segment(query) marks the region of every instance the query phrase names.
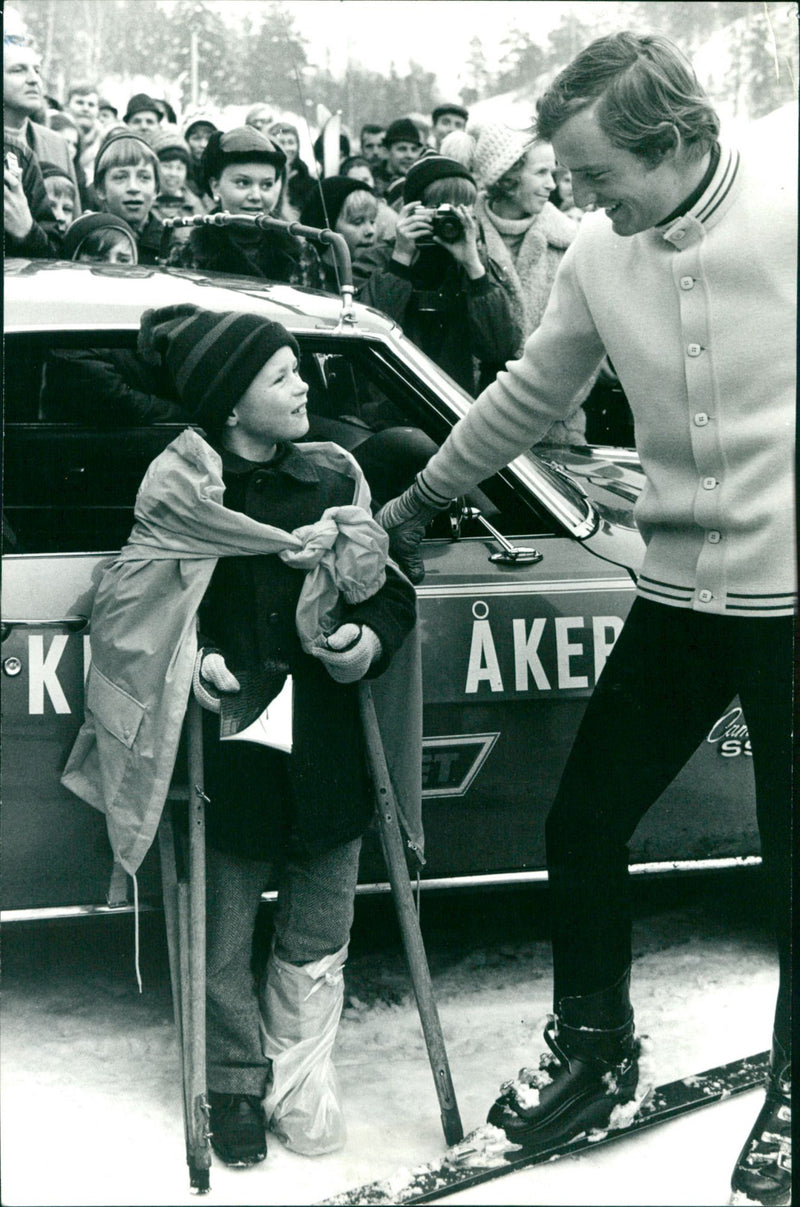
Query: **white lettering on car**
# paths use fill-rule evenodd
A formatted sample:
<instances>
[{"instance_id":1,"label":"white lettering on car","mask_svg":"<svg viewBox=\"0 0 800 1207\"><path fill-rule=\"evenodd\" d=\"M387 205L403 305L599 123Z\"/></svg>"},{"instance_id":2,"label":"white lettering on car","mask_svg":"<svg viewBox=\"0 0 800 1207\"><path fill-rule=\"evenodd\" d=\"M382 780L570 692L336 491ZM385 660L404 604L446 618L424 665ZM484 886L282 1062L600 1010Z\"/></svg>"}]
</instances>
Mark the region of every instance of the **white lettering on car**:
<instances>
[{"instance_id":1,"label":"white lettering on car","mask_svg":"<svg viewBox=\"0 0 800 1207\"><path fill-rule=\"evenodd\" d=\"M623 626L623 621L620 617L612 616L594 616L593 621L593 633L595 682L599 679L608 657Z\"/></svg>"},{"instance_id":2,"label":"white lettering on car","mask_svg":"<svg viewBox=\"0 0 800 1207\"><path fill-rule=\"evenodd\" d=\"M570 630L583 627L583 617L557 617L555 621L556 635L556 646L559 687L563 689L570 688L583 688L588 687L588 676L582 676L572 675L570 671L570 659L583 653L583 643L570 643L569 638Z\"/></svg>"},{"instance_id":3,"label":"white lettering on car","mask_svg":"<svg viewBox=\"0 0 800 1207\"><path fill-rule=\"evenodd\" d=\"M624 623L619 616L598 616L591 618L591 628L581 615L580 616L538 617L529 622L524 618L513 618L511 623L514 666L514 691L527 692L533 687L542 693L557 690L584 690L590 687L589 674L577 674L574 659L583 659L583 665L593 665L595 682L599 677ZM510 653L503 631L493 632L486 604L482 602L473 606L472 634L464 694L475 694L484 682L494 694L505 691L496 641L505 660ZM582 630L582 641L570 640L574 630Z\"/></svg>"},{"instance_id":4,"label":"white lettering on car","mask_svg":"<svg viewBox=\"0 0 800 1207\"><path fill-rule=\"evenodd\" d=\"M44 694L46 690L56 714L69 714L71 710L56 673L61 658L68 640L68 634L60 634L53 637L46 655L44 651L44 636L34 634L29 637L29 714L34 715L44 714Z\"/></svg>"},{"instance_id":5,"label":"white lettering on car","mask_svg":"<svg viewBox=\"0 0 800 1207\"><path fill-rule=\"evenodd\" d=\"M538 654L538 649L546 622L544 618L537 618L532 623L530 633L526 636L526 623L524 619L513 619L513 626L515 669L515 684L518 691L528 690L528 670L532 672L536 686L541 690L550 690L551 686Z\"/></svg>"},{"instance_id":6,"label":"white lettering on car","mask_svg":"<svg viewBox=\"0 0 800 1207\"><path fill-rule=\"evenodd\" d=\"M503 692L503 683L489 619L474 620L465 692L468 694L476 692L481 681L487 680L493 692Z\"/></svg>"}]
</instances>

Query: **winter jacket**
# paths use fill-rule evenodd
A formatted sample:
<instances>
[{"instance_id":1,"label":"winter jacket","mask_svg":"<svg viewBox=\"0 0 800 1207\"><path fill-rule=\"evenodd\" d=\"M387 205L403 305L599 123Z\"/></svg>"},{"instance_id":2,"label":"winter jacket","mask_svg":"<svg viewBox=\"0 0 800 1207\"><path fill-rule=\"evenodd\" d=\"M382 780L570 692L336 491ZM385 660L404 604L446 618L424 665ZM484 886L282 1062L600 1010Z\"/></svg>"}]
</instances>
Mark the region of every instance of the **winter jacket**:
<instances>
[{"instance_id":1,"label":"winter jacket","mask_svg":"<svg viewBox=\"0 0 800 1207\"><path fill-rule=\"evenodd\" d=\"M319 660L303 651L294 618L305 573L273 556L220 558L200 609L201 641L220 650L233 674L256 674L262 667L284 668L293 675L294 691L292 755L244 742L219 742L219 718L207 713L205 750L208 842L213 846L241 857L269 859L283 841L299 857L321 853L361 835L375 811L367 777L359 710L359 685L335 683ZM222 451L226 506L272 526L293 530L315 522L327 508L351 505L354 495L353 475L309 460L296 446L286 444L269 464L260 465ZM368 672L368 679L382 674L414 625L416 601L412 586L388 565L385 584L367 599L343 609L341 620L369 626L381 640L382 654Z\"/></svg>"},{"instance_id":2,"label":"winter jacket","mask_svg":"<svg viewBox=\"0 0 800 1207\"><path fill-rule=\"evenodd\" d=\"M381 588L385 580L386 536L368 515L369 492L351 455L331 444L303 444L301 453L315 464L337 468L354 481L354 505L329 509L319 521L291 533L259 522L226 507L220 457L196 431L187 428L149 467L136 498L134 526L128 542L104 572L94 602L91 621L92 659L86 686L86 718L67 761L61 782L80 798L105 813L114 857L130 875L135 874L156 833L171 777L188 698L197 647L196 616L219 558L273 554L305 571L295 616L301 644L308 651L318 635L334 628L341 598L357 605ZM421 709L418 645L409 639L393 662L392 671L409 675L403 693L404 708L383 716L382 734L409 840L421 848ZM395 687L389 672L375 683L376 705Z\"/></svg>"},{"instance_id":3,"label":"winter jacket","mask_svg":"<svg viewBox=\"0 0 800 1207\"><path fill-rule=\"evenodd\" d=\"M506 361L515 355L521 341L520 333L512 317L506 295L496 278L490 262L482 278L471 280L464 269L443 249L437 246L423 249L414 264L408 267L392 259L393 243L374 248L364 259L375 266L368 280L357 292L357 299L384 312L400 324L408 337L473 396L476 391L475 359L479 362L482 376L492 379Z\"/></svg>"},{"instance_id":4,"label":"winter jacket","mask_svg":"<svg viewBox=\"0 0 800 1207\"><path fill-rule=\"evenodd\" d=\"M139 264L148 265L156 265L163 264L166 258L163 240L164 234L164 227L159 218L151 211L141 231L135 234L137 244Z\"/></svg>"},{"instance_id":5,"label":"winter jacket","mask_svg":"<svg viewBox=\"0 0 800 1207\"><path fill-rule=\"evenodd\" d=\"M251 276L294 285L302 284L301 247L297 239L282 231L260 231L255 228L202 226L192 229L187 241L172 248L168 261L170 265L206 270L229 274Z\"/></svg>"},{"instance_id":6,"label":"winter jacket","mask_svg":"<svg viewBox=\"0 0 800 1207\"><path fill-rule=\"evenodd\" d=\"M790 168L752 147L747 158L725 146L708 185L686 213L629 237L616 235L605 213L587 214L563 260L541 325L526 342L524 353L478 399L419 477L421 488L436 502L458 496L537 441L554 420L561 418L607 354L613 363L634 416L636 445L647 481L634 515L648 547L638 593L656 602L729 617L792 615L796 594L794 477L795 473L797 180Z\"/></svg>"},{"instance_id":7,"label":"winter jacket","mask_svg":"<svg viewBox=\"0 0 800 1207\"><path fill-rule=\"evenodd\" d=\"M524 342L540 324L554 283L556 273L566 250L577 235L577 226L548 201L539 215L532 219L515 254L511 252L502 232L503 220L498 218L487 205L485 196L480 195L476 207L476 213L488 251L502 274L502 284L508 293L512 314L522 333L522 341L514 354L515 358L521 355ZM567 418L551 425L544 438L547 443L585 443L586 417L580 402Z\"/></svg>"},{"instance_id":8,"label":"winter jacket","mask_svg":"<svg viewBox=\"0 0 800 1207\"><path fill-rule=\"evenodd\" d=\"M79 193L76 170L72 155L72 149L68 141L58 132L30 119L26 119L19 131L20 138L26 142L36 156L40 166L49 163L63 170L76 188L76 204Z\"/></svg>"}]
</instances>

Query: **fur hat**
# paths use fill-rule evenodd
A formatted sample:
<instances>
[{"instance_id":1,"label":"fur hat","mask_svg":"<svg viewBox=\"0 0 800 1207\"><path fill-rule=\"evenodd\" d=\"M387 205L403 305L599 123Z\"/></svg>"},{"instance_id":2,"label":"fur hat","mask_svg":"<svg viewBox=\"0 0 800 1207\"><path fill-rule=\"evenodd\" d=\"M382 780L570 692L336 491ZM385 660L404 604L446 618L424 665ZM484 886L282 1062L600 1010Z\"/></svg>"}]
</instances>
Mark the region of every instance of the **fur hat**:
<instances>
[{"instance_id":1,"label":"fur hat","mask_svg":"<svg viewBox=\"0 0 800 1207\"><path fill-rule=\"evenodd\" d=\"M431 117L432 123L434 126L441 116L448 114L453 114L459 116L466 122L469 116L468 110L462 105L455 103L443 103L433 109Z\"/></svg>"},{"instance_id":2,"label":"fur hat","mask_svg":"<svg viewBox=\"0 0 800 1207\"><path fill-rule=\"evenodd\" d=\"M252 313L208 311L189 304L180 304L146 311L142 316L138 342L139 352L149 364L164 366L176 392L195 422L211 433L217 432L261 369L280 347L289 346L299 358L299 348L295 339L281 324Z\"/></svg>"},{"instance_id":3,"label":"fur hat","mask_svg":"<svg viewBox=\"0 0 800 1207\"><path fill-rule=\"evenodd\" d=\"M319 187L312 188L303 206L300 217L302 223L311 227L335 229L336 223L347 196L358 191L364 191L374 196L374 190L363 181L345 176L331 176L319 182Z\"/></svg>"},{"instance_id":4,"label":"fur hat","mask_svg":"<svg viewBox=\"0 0 800 1207\"><path fill-rule=\"evenodd\" d=\"M126 112L124 116L123 121L127 123L131 117L137 113L147 111L151 111L155 113L160 121L162 117L162 113L154 99L144 93L138 93L131 97L128 103Z\"/></svg>"},{"instance_id":5,"label":"fur hat","mask_svg":"<svg viewBox=\"0 0 800 1207\"><path fill-rule=\"evenodd\" d=\"M474 179L468 170L456 160L438 154L427 154L413 164L406 175L403 188L403 203L422 200L425 189L436 180L457 177L464 178L474 183Z\"/></svg>"},{"instance_id":6,"label":"fur hat","mask_svg":"<svg viewBox=\"0 0 800 1207\"><path fill-rule=\"evenodd\" d=\"M513 129L501 123L488 123L481 128L476 147L474 163L475 173L479 186L484 189L497 181L520 159L533 144L535 139L532 133Z\"/></svg>"},{"instance_id":7,"label":"fur hat","mask_svg":"<svg viewBox=\"0 0 800 1207\"><path fill-rule=\"evenodd\" d=\"M188 165L190 161L190 151L188 145L176 125L164 124L159 128L155 129L149 137L150 145L160 160L180 158Z\"/></svg>"},{"instance_id":8,"label":"fur hat","mask_svg":"<svg viewBox=\"0 0 800 1207\"><path fill-rule=\"evenodd\" d=\"M218 178L225 167L230 164L250 162L260 162L274 165L277 173L282 172L286 164L286 156L282 149L270 137L253 127L244 125L225 132L214 130L204 150L201 165L201 171L204 185L208 187L210 180Z\"/></svg>"},{"instance_id":9,"label":"fur hat","mask_svg":"<svg viewBox=\"0 0 800 1207\"><path fill-rule=\"evenodd\" d=\"M411 118L405 117L394 121L388 126L384 138L384 146L387 147L394 143L405 142L421 145L421 140L418 127Z\"/></svg>"}]
</instances>

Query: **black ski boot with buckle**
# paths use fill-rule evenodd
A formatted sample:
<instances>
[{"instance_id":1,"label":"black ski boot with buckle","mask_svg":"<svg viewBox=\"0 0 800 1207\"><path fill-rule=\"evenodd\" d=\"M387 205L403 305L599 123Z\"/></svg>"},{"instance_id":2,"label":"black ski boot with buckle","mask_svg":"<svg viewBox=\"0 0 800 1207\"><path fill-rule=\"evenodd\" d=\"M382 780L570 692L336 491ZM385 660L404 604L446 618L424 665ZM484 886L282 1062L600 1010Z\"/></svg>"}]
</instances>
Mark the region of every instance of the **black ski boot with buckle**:
<instances>
[{"instance_id":1,"label":"black ski boot with buckle","mask_svg":"<svg viewBox=\"0 0 800 1207\"><path fill-rule=\"evenodd\" d=\"M266 1119L260 1095L231 1094L209 1091L211 1144L213 1150L225 1164L235 1167L247 1167L263 1161L267 1154Z\"/></svg>"},{"instance_id":2,"label":"black ski boot with buckle","mask_svg":"<svg viewBox=\"0 0 800 1207\"><path fill-rule=\"evenodd\" d=\"M488 1122L504 1130L509 1139L524 1146L526 1151L535 1151L572 1139L589 1130L607 1128L614 1107L634 1100L638 1079L638 1042L634 1036L634 1023L628 995L629 972L612 987L590 995L561 999L557 1016L549 1018L543 1037L551 1051L540 1056L538 1069L521 1069L517 1081L506 1082L488 1115Z\"/></svg>"},{"instance_id":3,"label":"black ski boot with buckle","mask_svg":"<svg viewBox=\"0 0 800 1207\"><path fill-rule=\"evenodd\" d=\"M732 1203L766 1205L773 1207L790 1203L792 1186L791 1155L791 1056L773 1035L769 1074L765 1101L738 1159L731 1178Z\"/></svg>"}]
</instances>

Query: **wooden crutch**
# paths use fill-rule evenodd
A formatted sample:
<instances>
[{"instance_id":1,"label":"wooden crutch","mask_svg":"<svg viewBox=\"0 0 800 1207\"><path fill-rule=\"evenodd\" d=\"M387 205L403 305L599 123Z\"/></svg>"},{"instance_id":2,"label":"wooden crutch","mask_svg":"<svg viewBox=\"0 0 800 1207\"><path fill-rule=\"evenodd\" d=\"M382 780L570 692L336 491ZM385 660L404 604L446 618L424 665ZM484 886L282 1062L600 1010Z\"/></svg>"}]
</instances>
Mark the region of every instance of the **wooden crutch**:
<instances>
[{"instance_id":1,"label":"wooden crutch","mask_svg":"<svg viewBox=\"0 0 800 1207\"><path fill-rule=\"evenodd\" d=\"M447 1146L460 1142L464 1134L453 1085L421 931L414 903L398 818L396 798L390 778L370 687L362 682L360 686L360 709L368 761L376 797L376 811L383 850L406 957L440 1106L442 1125Z\"/></svg>"},{"instance_id":2,"label":"wooden crutch","mask_svg":"<svg viewBox=\"0 0 800 1207\"><path fill-rule=\"evenodd\" d=\"M185 1142L191 1189L202 1194L210 1190L209 1172L211 1163L209 1111L206 1089L206 1009L205 796L204 792L202 718L201 707L192 696L187 707L186 724L188 763L187 794L171 792L159 828L159 843L164 907L174 1012L180 1052ZM178 831L172 801L187 798L188 839Z\"/></svg>"}]
</instances>

